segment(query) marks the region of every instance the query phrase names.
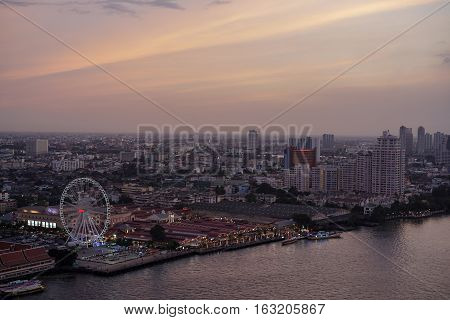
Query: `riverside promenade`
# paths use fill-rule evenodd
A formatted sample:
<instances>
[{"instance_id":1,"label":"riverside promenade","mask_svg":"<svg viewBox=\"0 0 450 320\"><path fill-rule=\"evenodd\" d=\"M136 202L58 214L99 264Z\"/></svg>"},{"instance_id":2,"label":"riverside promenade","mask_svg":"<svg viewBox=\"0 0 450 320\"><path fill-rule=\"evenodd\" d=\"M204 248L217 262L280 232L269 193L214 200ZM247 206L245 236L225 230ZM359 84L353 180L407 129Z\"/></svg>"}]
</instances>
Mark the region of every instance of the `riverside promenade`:
<instances>
[{"instance_id":1,"label":"riverside promenade","mask_svg":"<svg viewBox=\"0 0 450 320\"><path fill-rule=\"evenodd\" d=\"M82 272L90 272L105 275L110 275L154 264L167 262L172 260L179 259L197 254L202 255L225 251L236 250L264 244L282 240L282 237L274 237L272 238L263 239L241 243L231 244L226 246L207 248L188 249L180 251L163 251L152 254L140 256L132 253L125 253L120 256L113 259L109 259L105 256L98 256L94 258L80 258L76 260L75 270Z\"/></svg>"}]
</instances>

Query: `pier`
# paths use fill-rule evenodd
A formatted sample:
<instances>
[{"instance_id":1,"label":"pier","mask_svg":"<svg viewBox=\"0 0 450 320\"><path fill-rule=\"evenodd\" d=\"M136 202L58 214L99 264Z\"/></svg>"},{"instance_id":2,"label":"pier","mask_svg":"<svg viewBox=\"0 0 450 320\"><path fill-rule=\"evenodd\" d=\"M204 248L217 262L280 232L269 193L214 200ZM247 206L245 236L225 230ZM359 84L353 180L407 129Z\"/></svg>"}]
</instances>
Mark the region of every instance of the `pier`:
<instances>
[{"instance_id":1,"label":"pier","mask_svg":"<svg viewBox=\"0 0 450 320\"><path fill-rule=\"evenodd\" d=\"M434 211L426 210L424 211L417 212L413 211L396 213L396 214L386 216L385 220L408 219L417 219L431 217L431 216L445 213L445 210L438 210Z\"/></svg>"},{"instance_id":2,"label":"pier","mask_svg":"<svg viewBox=\"0 0 450 320\"><path fill-rule=\"evenodd\" d=\"M271 238L268 238L216 247L205 248L187 249L180 251L163 251L152 254L140 256L133 253L125 252L112 259L107 259L107 255L88 258L79 258L76 262L76 271L89 272L105 275L111 275L149 265L166 262L194 255L202 255L225 251L231 251L264 244L283 240L281 236Z\"/></svg>"}]
</instances>

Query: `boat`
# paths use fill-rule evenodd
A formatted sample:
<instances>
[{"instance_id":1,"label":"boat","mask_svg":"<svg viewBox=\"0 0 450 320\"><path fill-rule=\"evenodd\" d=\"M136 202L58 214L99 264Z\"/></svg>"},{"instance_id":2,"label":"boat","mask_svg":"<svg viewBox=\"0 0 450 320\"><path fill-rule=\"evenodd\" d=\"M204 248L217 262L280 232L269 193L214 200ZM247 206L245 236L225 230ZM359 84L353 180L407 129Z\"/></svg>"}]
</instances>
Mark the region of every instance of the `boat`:
<instances>
[{"instance_id":1,"label":"boat","mask_svg":"<svg viewBox=\"0 0 450 320\"><path fill-rule=\"evenodd\" d=\"M39 292L44 291L45 287L40 280L16 280L0 286L0 294L3 296L20 296Z\"/></svg>"},{"instance_id":2,"label":"boat","mask_svg":"<svg viewBox=\"0 0 450 320\"><path fill-rule=\"evenodd\" d=\"M309 234L307 237L308 240L321 240L335 238L340 238L341 236L341 232L334 232L320 231L318 232Z\"/></svg>"},{"instance_id":3,"label":"boat","mask_svg":"<svg viewBox=\"0 0 450 320\"><path fill-rule=\"evenodd\" d=\"M286 239L282 241L282 245L286 245L294 243L299 239L296 237L291 237L293 238Z\"/></svg>"}]
</instances>

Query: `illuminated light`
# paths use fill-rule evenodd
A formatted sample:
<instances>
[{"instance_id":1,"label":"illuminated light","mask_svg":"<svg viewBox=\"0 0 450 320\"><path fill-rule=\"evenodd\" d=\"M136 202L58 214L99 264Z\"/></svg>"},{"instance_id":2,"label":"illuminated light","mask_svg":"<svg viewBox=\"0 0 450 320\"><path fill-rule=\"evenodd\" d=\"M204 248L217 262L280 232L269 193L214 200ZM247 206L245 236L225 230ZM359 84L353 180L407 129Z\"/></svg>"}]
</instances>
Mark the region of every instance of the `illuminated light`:
<instances>
[{"instance_id":1,"label":"illuminated light","mask_svg":"<svg viewBox=\"0 0 450 320\"><path fill-rule=\"evenodd\" d=\"M85 212L85 210L83 209L79 209L78 211L80 214Z\"/></svg>"},{"instance_id":2,"label":"illuminated light","mask_svg":"<svg viewBox=\"0 0 450 320\"><path fill-rule=\"evenodd\" d=\"M58 209L49 207L48 209L47 207L47 212L51 214L58 214L59 210Z\"/></svg>"}]
</instances>

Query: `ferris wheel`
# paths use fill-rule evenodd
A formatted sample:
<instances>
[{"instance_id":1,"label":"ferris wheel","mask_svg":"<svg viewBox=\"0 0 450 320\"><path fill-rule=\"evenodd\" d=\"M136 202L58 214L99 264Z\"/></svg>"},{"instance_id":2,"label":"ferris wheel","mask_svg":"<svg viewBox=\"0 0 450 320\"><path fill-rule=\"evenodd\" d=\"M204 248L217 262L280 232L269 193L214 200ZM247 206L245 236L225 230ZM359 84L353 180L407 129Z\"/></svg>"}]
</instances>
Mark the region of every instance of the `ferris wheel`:
<instances>
[{"instance_id":1,"label":"ferris wheel","mask_svg":"<svg viewBox=\"0 0 450 320\"><path fill-rule=\"evenodd\" d=\"M107 230L109 226L110 218L110 207L109 200L105 191L98 182L90 178L78 178L73 180L65 187L60 200L60 217L64 228L72 241L82 245L87 245L100 241Z\"/></svg>"}]
</instances>

